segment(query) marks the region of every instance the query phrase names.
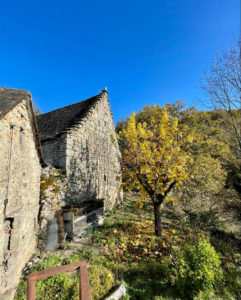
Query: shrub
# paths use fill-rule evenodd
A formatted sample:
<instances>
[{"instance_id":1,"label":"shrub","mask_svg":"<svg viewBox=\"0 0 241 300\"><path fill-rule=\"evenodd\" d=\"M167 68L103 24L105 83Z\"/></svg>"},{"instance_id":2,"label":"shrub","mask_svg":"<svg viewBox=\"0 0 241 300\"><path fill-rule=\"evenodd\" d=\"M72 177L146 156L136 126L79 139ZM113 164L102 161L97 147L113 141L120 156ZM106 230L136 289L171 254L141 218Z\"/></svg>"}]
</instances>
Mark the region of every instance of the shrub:
<instances>
[{"instance_id":1,"label":"shrub","mask_svg":"<svg viewBox=\"0 0 241 300\"><path fill-rule=\"evenodd\" d=\"M79 283L78 274L64 273L62 274L56 275L43 280L38 280L36 283L36 299L39 300L51 299L62 300L75 300L79 299L78 293L79 289ZM103 297L110 290L114 284L114 274L102 265L91 265L88 269L88 273L92 297L93 300L99 299ZM55 267L62 264L63 262L68 263L72 263L80 260L82 253L76 253L71 256L63 261L59 256L52 254L36 264L31 268L31 272L44 270ZM26 278L21 280L19 285L14 300L26 300L27 284Z\"/></svg>"},{"instance_id":2,"label":"shrub","mask_svg":"<svg viewBox=\"0 0 241 300\"><path fill-rule=\"evenodd\" d=\"M101 265L91 265L88 269L89 283L90 283L92 299L95 300L102 298L103 296L107 294L109 290L113 287L114 283L114 277L113 273L103 266Z\"/></svg>"},{"instance_id":3,"label":"shrub","mask_svg":"<svg viewBox=\"0 0 241 300\"><path fill-rule=\"evenodd\" d=\"M39 300L47 299L68 300L72 299L77 300L78 298L78 279L76 275L72 276L66 273L61 274L42 280L38 280L36 284L36 295L37 295L36 299ZM21 279L21 280L14 298L16 300L26 300L27 286L27 279Z\"/></svg>"},{"instance_id":4,"label":"shrub","mask_svg":"<svg viewBox=\"0 0 241 300\"><path fill-rule=\"evenodd\" d=\"M37 263L32 266L31 271L32 272L45 270L51 268L55 268L53 267L60 266L62 264L62 260L59 256L54 254L50 254L50 255L46 257L42 260L38 261Z\"/></svg>"},{"instance_id":5,"label":"shrub","mask_svg":"<svg viewBox=\"0 0 241 300\"><path fill-rule=\"evenodd\" d=\"M78 299L78 279L76 275L72 275L72 276L68 273L64 273L42 280L38 280L36 283L36 299L39 300L48 299L65 300L74 299ZM58 266L62 264L62 259L56 255L52 254L40 261L31 268L31 272L40 271ZM27 282L26 278L21 280L19 285L14 299L19 300L26 300Z\"/></svg>"},{"instance_id":6,"label":"shrub","mask_svg":"<svg viewBox=\"0 0 241 300\"><path fill-rule=\"evenodd\" d=\"M64 264L70 264L78 262L82 260L83 260L81 253L75 253L70 256L64 259Z\"/></svg>"},{"instance_id":7,"label":"shrub","mask_svg":"<svg viewBox=\"0 0 241 300\"><path fill-rule=\"evenodd\" d=\"M68 300L72 299L77 300L78 298L78 279L77 275L71 275L67 273L63 273L46 279L37 281L36 286L36 288L37 300L49 299Z\"/></svg>"},{"instance_id":8,"label":"shrub","mask_svg":"<svg viewBox=\"0 0 241 300\"><path fill-rule=\"evenodd\" d=\"M214 290L214 284L222 278L222 274L220 264L221 264L220 260L219 255L212 246L209 241L202 237L198 241L195 245L186 245L179 255L177 260L178 266L178 271L177 288L181 296L185 297L187 299L192 299L196 296L200 296L205 295L212 294Z\"/></svg>"}]
</instances>

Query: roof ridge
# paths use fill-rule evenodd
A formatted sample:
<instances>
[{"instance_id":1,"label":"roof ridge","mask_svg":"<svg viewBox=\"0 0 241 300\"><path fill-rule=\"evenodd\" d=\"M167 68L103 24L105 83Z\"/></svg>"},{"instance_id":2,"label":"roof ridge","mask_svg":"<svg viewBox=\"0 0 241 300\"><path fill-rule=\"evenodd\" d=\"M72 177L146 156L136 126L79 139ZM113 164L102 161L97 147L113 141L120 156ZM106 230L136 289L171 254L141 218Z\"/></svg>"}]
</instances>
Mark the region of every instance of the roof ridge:
<instances>
[{"instance_id":1,"label":"roof ridge","mask_svg":"<svg viewBox=\"0 0 241 300\"><path fill-rule=\"evenodd\" d=\"M44 114L37 116L37 121L42 140L51 139L64 132L67 132L78 125L82 125L88 118L89 114L91 114L95 108L98 103L105 97L106 97L108 101L107 93L108 94L107 90L102 90L102 92L92 97L76 103L56 109Z\"/></svg>"},{"instance_id":2,"label":"roof ridge","mask_svg":"<svg viewBox=\"0 0 241 300\"><path fill-rule=\"evenodd\" d=\"M18 105L24 101L25 101L26 107L27 112L29 117L29 121L32 127L32 128L35 144L36 149L42 166L46 165L45 164L42 153L40 143L40 141L38 137L38 132L37 123L34 115L32 97L31 93L29 91L17 89L2 87L0 87L0 120L8 113L12 110Z\"/></svg>"},{"instance_id":3,"label":"roof ridge","mask_svg":"<svg viewBox=\"0 0 241 300\"><path fill-rule=\"evenodd\" d=\"M2 87L0 87L0 119L1 119L11 110L18 104L23 101L27 99L32 99L31 93L29 91L17 89Z\"/></svg>"},{"instance_id":4,"label":"roof ridge","mask_svg":"<svg viewBox=\"0 0 241 300\"><path fill-rule=\"evenodd\" d=\"M92 113L96 106L99 101L97 100L101 100L103 95L104 95L104 91L101 91L103 92L94 97L98 97L91 107L90 105L87 110L82 114L81 119L78 120L73 123L75 124L72 124L64 129L62 132L67 132L71 129L75 127L76 125L80 125L82 126L87 120L89 115Z\"/></svg>"},{"instance_id":5,"label":"roof ridge","mask_svg":"<svg viewBox=\"0 0 241 300\"><path fill-rule=\"evenodd\" d=\"M48 114L59 110L68 108L73 106L76 105L80 104L81 102L88 101L92 99L94 100L94 98L101 96L105 93L102 90L102 92L96 95L91 97L77 102L64 106L60 107L45 113L43 113L37 116L38 117L42 117L40 116L46 115Z\"/></svg>"},{"instance_id":6,"label":"roof ridge","mask_svg":"<svg viewBox=\"0 0 241 300\"><path fill-rule=\"evenodd\" d=\"M0 90L7 90L5 91L9 90L7 91L23 92L24 94L28 94L31 95L30 91L22 89L11 88L0 86Z\"/></svg>"}]
</instances>

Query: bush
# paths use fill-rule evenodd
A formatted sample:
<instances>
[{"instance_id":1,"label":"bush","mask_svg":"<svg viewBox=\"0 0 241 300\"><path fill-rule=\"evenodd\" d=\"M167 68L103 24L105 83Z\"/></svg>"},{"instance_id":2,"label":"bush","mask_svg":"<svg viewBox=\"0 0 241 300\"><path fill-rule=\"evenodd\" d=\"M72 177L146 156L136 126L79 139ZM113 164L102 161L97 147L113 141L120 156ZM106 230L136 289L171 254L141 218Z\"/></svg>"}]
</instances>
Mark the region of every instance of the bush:
<instances>
[{"instance_id":1,"label":"bush","mask_svg":"<svg viewBox=\"0 0 241 300\"><path fill-rule=\"evenodd\" d=\"M103 266L101 265L91 265L88 270L88 273L91 290L92 299L95 300L102 298L103 296L107 294L109 290L113 287L114 283L114 277L113 273Z\"/></svg>"},{"instance_id":2,"label":"bush","mask_svg":"<svg viewBox=\"0 0 241 300\"><path fill-rule=\"evenodd\" d=\"M220 265L221 264L219 255L212 246L209 241L203 237L198 240L197 245L185 245L183 250L178 257L177 261L178 265L178 271L177 288L181 296L187 299L192 299L196 296L203 296L212 294L214 290L214 284L219 281L222 277L222 273Z\"/></svg>"},{"instance_id":3,"label":"bush","mask_svg":"<svg viewBox=\"0 0 241 300\"><path fill-rule=\"evenodd\" d=\"M76 275L72 276L66 273L61 274L42 280L38 280L36 284L36 300L52 299L63 300L68 300L72 299L77 300L78 298L78 279ZM18 287L14 300L26 300L27 286L27 280L22 278Z\"/></svg>"},{"instance_id":4,"label":"bush","mask_svg":"<svg viewBox=\"0 0 241 300\"><path fill-rule=\"evenodd\" d=\"M72 276L68 273L64 273L42 280L38 280L36 283L36 300L50 299L63 300L78 299L78 279L77 275L72 275ZM31 268L31 272L40 271L44 270L58 266L62 264L62 259L56 255L52 254L40 261ZM27 278L21 280L19 285L14 299L17 300L26 300L27 282Z\"/></svg>"},{"instance_id":5,"label":"bush","mask_svg":"<svg viewBox=\"0 0 241 300\"><path fill-rule=\"evenodd\" d=\"M31 271L32 272L45 270L47 269L56 267L61 265L62 263L62 259L58 256L54 254L50 254L50 255L46 257L42 260L38 261L37 263L32 266Z\"/></svg>"},{"instance_id":6,"label":"bush","mask_svg":"<svg viewBox=\"0 0 241 300\"><path fill-rule=\"evenodd\" d=\"M37 281L36 286L36 288L37 300L49 299L68 300L72 299L77 300L78 298L78 278L76 274L72 276L67 273L63 273L46 279Z\"/></svg>"},{"instance_id":7,"label":"bush","mask_svg":"<svg viewBox=\"0 0 241 300\"><path fill-rule=\"evenodd\" d=\"M63 273L43 280L38 280L36 283L36 299L39 300L53 299L60 300L75 300L79 299L78 292L79 294L79 276L76 274L67 273ZM91 265L88 269L88 273L92 297L93 300L96 300L101 298L113 287L114 283L114 274L102 265ZM68 263L72 263L80 260L82 253L76 253L63 261L59 256L53 254L40 261L31 268L31 272L40 271L58 266L59 265L63 264L63 262ZM27 286L27 282L26 277L20 281L14 300L26 300Z\"/></svg>"}]
</instances>

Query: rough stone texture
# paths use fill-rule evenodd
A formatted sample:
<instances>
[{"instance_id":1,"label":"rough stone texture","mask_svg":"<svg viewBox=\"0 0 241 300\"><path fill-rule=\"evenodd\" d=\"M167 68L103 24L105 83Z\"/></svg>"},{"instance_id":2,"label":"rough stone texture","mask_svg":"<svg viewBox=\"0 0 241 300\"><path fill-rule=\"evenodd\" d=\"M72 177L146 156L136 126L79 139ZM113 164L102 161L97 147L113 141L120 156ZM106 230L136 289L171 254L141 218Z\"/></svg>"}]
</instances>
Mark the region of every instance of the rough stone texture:
<instances>
[{"instance_id":1,"label":"rough stone texture","mask_svg":"<svg viewBox=\"0 0 241 300\"><path fill-rule=\"evenodd\" d=\"M0 159L1 163L0 168L0 262L0 299L12 299L15 287L17 286L23 268L33 253L36 245L36 233L38 225L39 196L40 176L41 169L38 145L36 143L36 126L31 104L28 99L24 100L25 95L21 94L22 100L14 107L1 117L0 124ZM15 93L11 89L11 97Z\"/></svg>"},{"instance_id":2,"label":"rough stone texture","mask_svg":"<svg viewBox=\"0 0 241 300\"><path fill-rule=\"evenodd\" d=\"M104 92L101 99L84 119L82 124L78 124L67 133L66 152L66 170L69 184L66 196L66 202L77 204L89 199L104 199L105 203L105 208L110 208L117 204L121 201L122 197L119 192L120 180L120 166L119 159L120 155L111 113L107 96Z\"/></svg>"},{"instance_id":3,"label":"rough stone texture","mask_svg":"<svg viewBox=\"0 0 241 300\"><path fill-rule=\"evenodd\" d=\"M40 250L55 250L48 246L48 241L50 238L48 235L51 230L51 226L53 222L57 221L56 211L60 210L64 205L65 194L68 186L67 179L63 171L49 166L42 170L41 178L40 195L41 197L40 202L39 223L40 227L39 234L38 246ZM58 240L58 229L57 232L57 237L53 237Z\"/></svg>"},{"instance_id":4,"label":"rough stone texture","mask_svg":"<svg viewBox=\"0 0 241 300\"><path fill-rule=\"evenodd\" d=\"M42 150L45 161L49 164L57 168L61 168L65 169L66 165L66 134L62 134L62 135L57 137L54 139L42 140L41 143Z\"/></svg>"},{"instance_id":5,"label":"rough stone texture","mask_svg":"<svg viewBox=\"0 0 241 300\"><path fill-rule=\"evenodd\" d=\"M41 132L43 137L41 150L36 122L33 112L30 92L4 88L0 88L0 224L0 299L12 300L17 285L21 276L21 272L35 250L36 244L36 233L40 234L40 243L45 250L48 239L48 225L54 224L56 229L56 219L58 223L58 238L60 238L60 230L64 228L63 219L61 222L61 213L59 209L67 204L78 205L89 200L104 199L105 209L111 208L122 200L122 195L119 191L120 181L120 165L119 160L120 154L115 133L113 122L106 91L92 98L38 117L43 120L41 128L47 132ZM62 169L62 171L49 167L43 171L41 179L41 200L39 199L41 167L45 165L42 155L42 150L47 163ZM58 123L52 123L49 114L54 115L53 119Z\"/></svg>"},{"instance_id":6,"label":"rough stone texture","mask_svg":"<svg viewBox=\"0 0 241 300\"><path fill-rule=\"evenodd\" d=\"M44 157L46 162L56 167L60 167L66 170L66 174L68 181L68 188L65 199L66 204L77 205L87 200L104 199L105 203L105 210L121 202L123 195L119 192L120 180L120 164L119 162L120 154L114 128L113 120L106 91L102 93L85 101L68 106L40 116L37 118L40 131L41 141ZM61 124L60 118L64 119ZM52 122L55 124L47 124Z\"/></svg>"}]
</instances>

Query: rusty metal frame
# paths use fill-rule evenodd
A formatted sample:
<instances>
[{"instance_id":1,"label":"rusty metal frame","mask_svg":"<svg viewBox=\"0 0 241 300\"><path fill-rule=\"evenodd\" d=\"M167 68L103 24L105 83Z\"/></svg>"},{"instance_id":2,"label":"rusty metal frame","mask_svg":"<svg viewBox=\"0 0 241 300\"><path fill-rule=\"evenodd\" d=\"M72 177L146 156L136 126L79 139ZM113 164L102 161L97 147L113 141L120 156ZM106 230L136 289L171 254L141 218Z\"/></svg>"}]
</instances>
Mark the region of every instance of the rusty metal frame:
<instances>
[{"instance_id":1,"label":"rusty metal frame","mask_svg":"<svg viewBox=\"0 0 241 300\"><path fill-rule=\"evenodd\" d=\"M46 270L31 273L29 277L28 276L27 293L27 300L34 300L36 299L36 295L35 286L37 280L46 278L66 272L71 272L77 269L79 269L79 299L82 300L91 300L91 297L89 284L88 277L87 264L85 261L81 261L79 262L78 262L53 268Z\"/></svg>"}]
</instances>

